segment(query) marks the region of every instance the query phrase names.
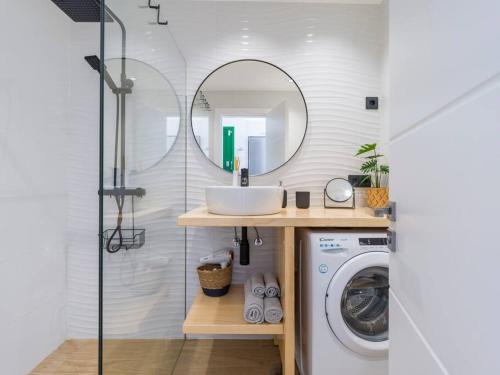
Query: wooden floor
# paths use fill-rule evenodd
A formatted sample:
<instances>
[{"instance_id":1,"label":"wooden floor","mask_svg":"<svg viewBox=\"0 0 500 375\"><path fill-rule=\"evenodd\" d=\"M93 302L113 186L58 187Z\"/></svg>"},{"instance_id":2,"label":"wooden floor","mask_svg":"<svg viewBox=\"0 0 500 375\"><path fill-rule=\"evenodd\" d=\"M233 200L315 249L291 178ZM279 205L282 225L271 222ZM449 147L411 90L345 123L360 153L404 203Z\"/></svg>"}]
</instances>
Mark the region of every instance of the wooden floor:
<instances>
[{"instance_id":1,"label":"wooden floor","mask_svg":"<svg viewBox=\"0 0 500 375\"><path fill-rule=\"evenodd\" d=\"M272 375L279 374L280 364L279 350L272 341L264 340L115 340L106 340L104 344L104 375L216 375L261 375ZM32 371L30 375L97 375L97 340L69 340L64 343Z\"/></svg>"}]
</instances>

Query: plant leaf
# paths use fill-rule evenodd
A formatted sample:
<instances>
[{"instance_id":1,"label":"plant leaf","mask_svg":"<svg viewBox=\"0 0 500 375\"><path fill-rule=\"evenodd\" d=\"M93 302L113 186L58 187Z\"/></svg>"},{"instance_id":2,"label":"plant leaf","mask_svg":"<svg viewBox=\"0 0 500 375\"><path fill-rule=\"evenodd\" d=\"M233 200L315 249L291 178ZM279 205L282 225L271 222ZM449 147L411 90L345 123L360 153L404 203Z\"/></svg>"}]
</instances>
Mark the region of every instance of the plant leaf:
<instances>
[{"instance_id":1,"label":"plant leaf","mask_svg":"<svg viewBox=\"0 0 500 375\"><path fill-rule=\"evenodd\" d=\"M370 180L370 186L371 184L371 175L365 175L361 180L359 183L359 185L362 185L365 181Z\"/></svg>"},{"instance_id":2,"label":"plant leaf","mask_svg":"<svg viewBox=\"0 0 500 375\"><path fill-rule=\"evenodd\" d=\"M382 154L376 154L378 155L373 155L365 157L365 159L374 159L385 156Z\"/></svg>"},{"instance_id":3,"label":"plant leaf","mask_svg":"<svg viewBox=\"0 0 500 375\"><path fill-rule=\"evenodd\" d=\"M371 173L376 171L377 165L378 164L376 159L372 159L363 163L361 167L360 166L360 171L364 173L365 174Z\"/></svg>"},{"instance_id":4,"label":"plant leaf","mask_svg":"<svg viewBox=\"0 0 500 375\"><path fill-rule=\"evenodd\" d=\"M368 152L373 151L376 149L377 145L378 144L375 143L371 144L365 144L360 147L356 155L354 156L358 156L360 155Z\"/></svg>"},{"instance_id":5,"label":"plant leaf","mask_svg":"<svg viewBox=\"0 0 500 375\"><path fill-rule=\"evenodd\" d=\"M380 165L380 172L383 174L389 174L389 170L390 170L388 165Z\"/></svg>"}]
</instances>

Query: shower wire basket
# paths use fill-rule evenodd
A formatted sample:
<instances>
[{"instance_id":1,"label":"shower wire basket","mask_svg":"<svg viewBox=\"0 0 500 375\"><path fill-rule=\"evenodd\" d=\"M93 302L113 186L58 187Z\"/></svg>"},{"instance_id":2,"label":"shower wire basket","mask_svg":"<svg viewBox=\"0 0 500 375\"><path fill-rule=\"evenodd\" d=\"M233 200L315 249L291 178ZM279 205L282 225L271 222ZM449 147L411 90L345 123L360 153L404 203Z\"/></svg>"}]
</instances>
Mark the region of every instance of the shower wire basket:
<instances>
[{"instance_id":1,"label":"shower wire basket","mask_svg":"<svg viewBox=\"0 0 500 375\"><path fill-rule=\"evenodd\" d=\"M128 250L141 248L145 243L145 229L139 229L135 228L135 213L134 194L131 198L132 208L132 229L122 229L121 226L111 229L105 230L103 233L103 247L112 253L122 249ZM134 189L134 191L145 191L144 189ZM114 249L111 251L108 249ZM119 214L121 217L121 212Z\"/></svg>"},{"instance_id":2,"label":"shower wire basket","mask_svg":"<svg viewBox=\"0 0 500 375\"><path fill-rule=\"evenodd\" d=\"M121 229L121 240L119 234L117 233L113 236L115 229L109 229L104 231L103 236L103 245L106 249L111 238L111 247L114 247L120 245L120 249L128 250L141 248L145 243L145 229L133 229Z\"/></svg>"}]
</instances>

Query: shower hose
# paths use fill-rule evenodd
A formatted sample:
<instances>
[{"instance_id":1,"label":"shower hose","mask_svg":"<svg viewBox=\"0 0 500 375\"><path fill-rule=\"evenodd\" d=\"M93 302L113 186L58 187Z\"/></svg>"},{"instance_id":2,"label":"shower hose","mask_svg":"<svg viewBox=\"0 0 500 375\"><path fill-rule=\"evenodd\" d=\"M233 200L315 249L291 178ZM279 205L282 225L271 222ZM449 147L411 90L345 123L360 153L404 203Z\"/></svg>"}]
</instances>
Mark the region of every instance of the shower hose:
<instances>
[{"instance_id":1,"label":"shower hose","mask_svg":"<svg viewBox=\"0 0 500 375\"><path fill-rule=\"evenodd\" d=\"M116 194L115 197L116 202L118 210L117 224L106 244L106 248L107 252L112 253L116 253L122 248L123 244L122 222L123 220L123 210L125 199L124 193ZM119 127L119 121L120 105L119 96L120 95L116 94L116 119L115 142L114 165L113 174L114 186L115 190L117 187L117 173L118 151ZM117 244L112 244L112 242L117 235L119 239Z\"/></svg>"}]
</instances>

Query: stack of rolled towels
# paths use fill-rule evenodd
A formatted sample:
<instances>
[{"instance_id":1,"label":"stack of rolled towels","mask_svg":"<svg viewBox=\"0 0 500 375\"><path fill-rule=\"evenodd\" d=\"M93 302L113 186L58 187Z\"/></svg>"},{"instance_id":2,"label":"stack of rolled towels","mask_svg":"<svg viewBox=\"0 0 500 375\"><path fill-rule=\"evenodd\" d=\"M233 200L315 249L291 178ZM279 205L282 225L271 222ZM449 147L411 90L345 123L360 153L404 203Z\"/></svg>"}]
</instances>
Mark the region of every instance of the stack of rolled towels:
<instances>
[{"instance_id":1,"label":"stack of rolled towels","mask_svg":"<svg viewBox=\"0 0 500 375\"><path fill-rule=\"evenodd\" d=\"M269 272L263 273L258 272L252 275L246 282L244 286L245 299L244 314L244 319L249 323L257 324L266 322L273 324L280 323L283 317L283 313L279 297L281 293L279 285L275 275Z\"/></svg>"}]
</instances>

